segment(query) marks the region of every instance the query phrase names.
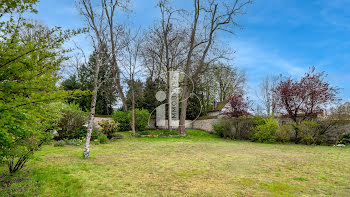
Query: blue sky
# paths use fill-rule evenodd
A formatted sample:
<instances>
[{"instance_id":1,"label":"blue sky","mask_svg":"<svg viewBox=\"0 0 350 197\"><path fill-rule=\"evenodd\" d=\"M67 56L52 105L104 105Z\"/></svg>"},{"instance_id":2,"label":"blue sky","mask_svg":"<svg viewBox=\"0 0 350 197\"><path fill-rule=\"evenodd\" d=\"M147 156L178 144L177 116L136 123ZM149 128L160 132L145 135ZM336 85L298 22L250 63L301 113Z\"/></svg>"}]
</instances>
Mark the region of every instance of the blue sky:
<instances>
[{"instance_id":1,"label":"blue sky","mask_svg":"<svg viewBox=\"0 0 350 197\"><path fill-rule=\"evenodd\" d=\"M238 21L244 27L235 31L237 35L224 35L219 38L229 44L236 52L233 63L246 71L250 90L249 94L252 98L258 90L258 84L265 75L282 75L297 77L307 71L309 67L314 66L320 71L326 71L329 80L332 84L342 88L340 95L345 101L350 101L350 4L350 0L307 0L271 0L267 1L255 0L254 4L250 5L247 10L247 14L240 17ZM41 0L37 7L39 14L30 17L41 20L45 24L51 26L61 26L65 28L75 28L83 26L83 21L75 7L74 0ZM159 15L159 11L155 8L156 0L131 0L133 12L129 16L128 22L133 23L133 26L147 28ZM85 49L89 48L88 42L84 36L79 36L73 40ZM179 4L188 4L189 0L175 0Z\"/></svg>"}]
</instances>

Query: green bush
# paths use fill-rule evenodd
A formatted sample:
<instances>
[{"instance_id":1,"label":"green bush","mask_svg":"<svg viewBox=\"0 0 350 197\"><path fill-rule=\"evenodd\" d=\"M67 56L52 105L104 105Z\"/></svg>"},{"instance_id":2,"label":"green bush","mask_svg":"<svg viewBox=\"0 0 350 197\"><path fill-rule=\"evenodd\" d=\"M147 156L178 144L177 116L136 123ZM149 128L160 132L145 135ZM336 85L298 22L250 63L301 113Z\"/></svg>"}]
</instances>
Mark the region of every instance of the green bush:
<instances>
[{"instance_id":1,"label":"green bush","mask_svg":"<svg viewBox=\"0 0 350 197\"><path fill-rule=\"evenodd\" d=\"M248 140L250 138L254 124L253 120L251 118L243 117L237 117L239 118L223 119L220 120L212 126L217 135L220 137L232 139Z\"/></svg>"},{"instance_id":2,"label":"green bush","mask_svg":"<svg viewBox=\"0 0 350 197\"><path fill-rule=\"evenodd\" d=\"M65 141L61 140L58 140L60 141L56 141L54 144L54 147L64 147L65 143L66 145Z\"/></svg>"},{"instance_id":3,"label":"green bush","mask_svg":"<svg viewBox=\"0 0 350 197\"><path fill-rule=\"evenodd\" d=\"M254 127L256 127L260 125L264 125L265 123L266 118L262 116L254 116L251 118L254 124Z\"/></svg>"},{"instance_id":4,"label":"green bush","mask_svg":"<svg viewBox=\"0 0 350 197\"><path fill-rule=\"evenodd\" d=\"M132 115L132 111L127 112L119 111L115 111L113 114L113 120L118 123L119 123L119 131L130 131L131 129ZM136 122L135 129L137 131L143 131L148 124L149 113L148 110L144 109L135 109L135 124Z\"/></svg>"},{"instance_id":5,"label":"green bush","mask_svg":"<svg viewBox=\"0 0 350 197\"><path fill-rule=\"evenodd\" d=\"M101 132L106 135L110 139L112 138L112 134L118 131L118 127L119 123L113 121L103 120L97 123L101 126Z\"/></svg>"},{"instance_id":6,"label":"green bush","mask_svg":"<svg viewBox=\"0 0 350 197\"><path fill-rule=\"evenodd\" d=\"M92 129L91 138L91 140L93 140L97 139L100 134L101 134L100 130L95 127Z\"/></svg>"},{"instance_id":7,"label":"green bush","mask_svg":"<svg viewBox=\"0 0 350 197\"><path fill-rule=\"evenodd\" d=\"M142 130L144 131L137 131L137 134L142 135L149 135L150 133L150 131L146 130Z\"/></svg>"},{"instance_id":8,"label":"green bush","mask_svg":"<svg viewBox=\"0 0 350 197\"><path fill-rule=\"evenodd\" d=\"M79 138L85 136L86 134L86 127L82 127L86 122L88 118L88 114L87 113L82 111L80 107L76 104L72 103L71 104L67 104L63 105L63 107L61 111L63 114L62 118L60 120L58 127L59 128L57 131L59 135L55 137L56 140L69 139Z\"/></svg>"},{"instance_id":9,"label":"green bush","mask_svg":"<svg viewBox=\"0 0 350 197\"><path fill-rule=\"evenodd\" d=\"M98 142L99 140L100 144L105 144L109 143L109 140L106 135L105 135L101 133L98 137Z\"/></svg>"},{"instance_id":10,"label":"green bush","mask_svg":"<svg viewBox=\"0 0 350 197\"><path fill-rule=\"evenodd\" d=\"M344 134L340 137L339 144L350 144L350 133L346 133L348 134Z\"/></svg>"},{"instance_id":11,"label":"green bush","mask_svg":"<svg viewBox=\"0 0 350 197\"><path fill-rule=\"evenodd\" d=\"M100 143L101 142L97 139L96 139L93 141L95 145L99 145Z\"/></svg>"},{"instance_id":12,"label":"green bush","mask_svg":"<svg viewBox=\"0 0 350 197\"><path fill-rule=\"evenodd\" d=\"M141 131L145 130L145 128L148 124L149 114L148 110L144 109L135 109L135 130L137 131ZM128 117L130 125L131 125L132 119L132 111L129 111L128 113Z\"/></svg>"},{"instance_id":13,"label":"green bush","mask_svg":"<svg viewBox=\"0 0 350 197\"><path fill-rule=\"evenodd\" d=\"M276 131L278 127L278 123L272 117L265 119L265 124L259 125L255 128L255 132L253 136L251 138L252 141L264 143L275 143L277 138L276 135Z\"/></svg>"},{"instance_id":14,"label":"green bush","mask_svg":"<svg viewBox=\"0 0 350 197\"><path fill-rule=\"evenodd\" d=\"M78 144L76 139L70 139L66 141L66 144L74 146L77 146Z\"/></svg>"},{"instance_id":15,"label":"green bush","mask_svg":"<svg viewBox=\"0 0 350 197\"><path fill-rule=\"evenodd\" d=\"M307 121L302 121L301 123L297 125L298 124L293 123L293 127L298 130L298 141L301 143L309 145L317 142L316 137L318 137L318 126L317 122L310 120L305 120Z\"/></svg>"},{"instance_id":16,"label":"green bush","mask_svg":"<svg viewBox=\"0 0 350 197\"><path fill-rule=\"evenodd\" d=\"M232 118L231 121L233 135L235 139L245 140L249 140L253 132L254 125L254 121L252 118L244 117L240 117L236 118Z\"/></svg>"},{"instance_id":17,"label":"green bush","mask_svg":"<svg viewBox=\"0 0 350 197\"><path fill-rule=\"evenodd\" d=\"M292 133L292 126L287 124L283 125L282 125L277 128L276 133L277 141L284 143L285 143L289 141L290 141L291 131Z\"/></svg>"},{"instance_id":18,"label":"green bush","mask_svg":"<svg viewBox=\"0 0 350 197\"><path fill-rule=\"evenodd\" d=\"M213 128L216 133L219 137L225 138L234 139L234 136L232 132L232 127L229 119L222 119L217 122L213 124Z\"/></svg>"},{"instance_id":19,"label":"green bush","mask_svg":"<svg viewBox=\"0 0 350 197\"><path fill-rule=\"evenodd\" d=\"M222 122L223 121L217 121L219 122L215 122L213 125L213 130L215 131L216 135L220 136L218 137L223 137L224 135L223 136L225 128Z\"/></svg>"},{"instance_id":20,"label":"green bush","mask_svg":"<svg viewBox=\"0 0 350 197\"><path fill-rule=\"evenodd\" d=\"M130 126L130 122L128 117L128 113L127 112L119 111L115 111L112 116L114 121L118 123L119 123L119 131L129 131L131 127Z\"/></svg>"}]
</instances>

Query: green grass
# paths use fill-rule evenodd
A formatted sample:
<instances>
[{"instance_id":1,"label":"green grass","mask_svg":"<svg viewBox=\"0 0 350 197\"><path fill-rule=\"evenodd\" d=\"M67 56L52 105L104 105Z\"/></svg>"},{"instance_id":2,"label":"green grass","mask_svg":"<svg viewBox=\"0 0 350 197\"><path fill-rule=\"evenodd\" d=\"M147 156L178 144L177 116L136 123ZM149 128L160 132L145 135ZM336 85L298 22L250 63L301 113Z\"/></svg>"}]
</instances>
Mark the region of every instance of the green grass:
<instances>
[{"instance_id":1,"label":"green grass","mask_svg":"<svg viewBox=\"0 0 350 197\"><path fill-rule=\"evenodd\" d=\"M191 137L177 138L130 138L128 133L123 133L125 138L106 145L91 145L91 158L87 160L82 159L82 153L83 147L71 146L60 147L44 146L27 165L23 170L13 176L6 176L6 166L0 167L0 182L0 196L162 196L350 196L350 148L341 148L322 146L314 146L270 144L264 144L220 139L201 131L190 130Z\"/></svg>"}]
</instances>

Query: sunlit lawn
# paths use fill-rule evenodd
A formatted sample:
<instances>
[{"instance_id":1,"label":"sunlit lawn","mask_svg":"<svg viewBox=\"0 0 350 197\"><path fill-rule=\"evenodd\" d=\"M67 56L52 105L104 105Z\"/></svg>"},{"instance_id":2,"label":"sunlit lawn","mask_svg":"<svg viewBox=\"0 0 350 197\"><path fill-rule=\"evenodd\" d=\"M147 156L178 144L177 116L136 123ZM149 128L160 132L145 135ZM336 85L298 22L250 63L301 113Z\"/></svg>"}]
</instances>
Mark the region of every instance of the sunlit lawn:
<instances>
[{"instance_id":1,"label":"sunlit lawn","mask_svg":"<svg viewBox=\"0 0 350 197\"><path fill-rule=\"evenodd\" d=\"M47 146L35 154L35 158L20 172L13 177L1 175L1 187L0 196L14 195L25 196L148 196L350 196L350 148L341 148L321 146L286 145L276 144L263 144L220 139L201 131L191 131L192 137L180 138L126 138L104 145L93 145L91 149L91 158L87 160L82 159L82 147L72 146L59 147ZM6 169L4 165L0 169L2 174L6 173Z\"/></svg>"}]
</instances>

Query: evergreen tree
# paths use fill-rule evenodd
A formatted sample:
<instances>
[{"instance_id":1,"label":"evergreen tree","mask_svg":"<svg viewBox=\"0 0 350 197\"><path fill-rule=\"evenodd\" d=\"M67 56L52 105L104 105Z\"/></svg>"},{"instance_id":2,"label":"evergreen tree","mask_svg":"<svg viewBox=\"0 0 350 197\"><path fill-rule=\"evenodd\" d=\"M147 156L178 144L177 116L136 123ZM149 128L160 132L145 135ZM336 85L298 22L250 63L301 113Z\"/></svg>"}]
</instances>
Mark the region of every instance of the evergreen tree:
<instances>
[{"instance_id":1,"label":"evergreen tree","mask_svg":"<svg viewBox=\"0 0 350 197\"><path fill-rule=\"evenodd\" d=\"M111 72L106 72L107 66L102 66L99 72L99 76L100 80L104 80L104 82L101 86L98 92L97 97L96 110L96 114L105 115L111 115L113 112L113 106L118 98L117 94L117 90L113 82L113 77ZM61 84L65 90L78 90L76 89L85 90L93 90L93 74L95 63L95 52L90 57L88 63L81 65L78 69L77 74L72 75ZM78 98L72 99L68 99L68 102L75 102L80 105L81 108L85 111L89 111L91 104L91 96L83 96Z\"/></svg>"}]
</instances>

